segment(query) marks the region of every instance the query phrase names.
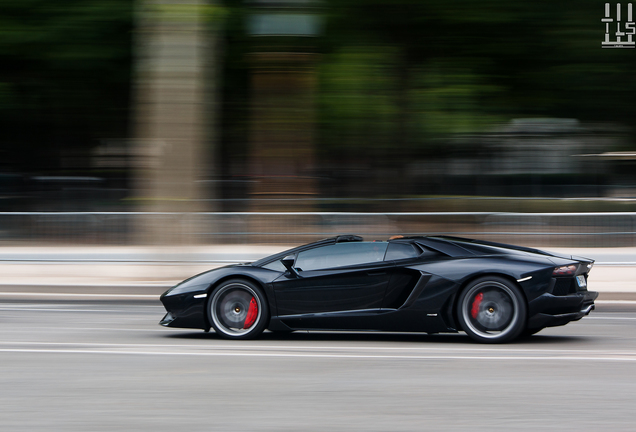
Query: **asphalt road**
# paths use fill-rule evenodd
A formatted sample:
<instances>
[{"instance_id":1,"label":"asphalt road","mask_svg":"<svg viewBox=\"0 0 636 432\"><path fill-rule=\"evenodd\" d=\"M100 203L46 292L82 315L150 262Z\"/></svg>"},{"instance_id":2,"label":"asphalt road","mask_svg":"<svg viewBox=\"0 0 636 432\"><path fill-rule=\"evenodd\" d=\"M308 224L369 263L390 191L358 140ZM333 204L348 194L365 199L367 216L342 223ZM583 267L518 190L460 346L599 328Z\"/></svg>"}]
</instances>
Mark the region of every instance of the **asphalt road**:
<instances>
[{"instance_id":1,"label":"asphalt road","mask_svg":"<svg viewBox=\"0 0 636 432\"><path fill-rule=\"evenodd\" d=\"M295 333L283 336L267 333L260 340L235 342L220 340L214 333L162 328L157 325L164 311L158 302L50 301L0 299L0 430L15 431L339 431L343 430L382 431L460 430L464 431L557 430L633 431L636 425L636 305L607 302L582 321L544 331L530 339L500 347L475 344L464 335L377 334L369 333Z\"/></svg>"}]
</instances>

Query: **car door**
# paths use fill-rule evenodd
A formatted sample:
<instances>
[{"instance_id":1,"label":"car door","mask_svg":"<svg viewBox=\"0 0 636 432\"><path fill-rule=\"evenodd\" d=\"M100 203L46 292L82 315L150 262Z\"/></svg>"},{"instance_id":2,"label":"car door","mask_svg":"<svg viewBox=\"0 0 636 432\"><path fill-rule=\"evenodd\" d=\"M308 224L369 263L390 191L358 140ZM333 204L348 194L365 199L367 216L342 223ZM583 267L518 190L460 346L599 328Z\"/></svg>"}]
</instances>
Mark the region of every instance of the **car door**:
<instances>
[{"instance_id":1,"label":"car door","mask_svg":"<svg viewBox=\"0 0 636 432\"><path fill-rule=\"evenodd\" d=\"M385 257L385 262L391 262L396 266L392 268L390 281L387 288L383 303L382 308L387 310L398 309L408 304L407 301L412 299L414 290L427 282L430 275L409 268L410 265L415 265L421 262L422 249L410 242L390 242Z\"/></svg>"},{"instance_id":2,"label":"car door","mask_svg":"<svg viewBox=\"0 0 636 432\"><path fill-rule=\"evenodd\" d=\"M387 244L382 242L353 242L351 243L338 243L299 252L294 263L297 274L287 272L273 282L277 308L279 317L318 314L325 316L330 314L380 309L389 280L392 263L383 262Z\"/></svg>"}]
</instances>

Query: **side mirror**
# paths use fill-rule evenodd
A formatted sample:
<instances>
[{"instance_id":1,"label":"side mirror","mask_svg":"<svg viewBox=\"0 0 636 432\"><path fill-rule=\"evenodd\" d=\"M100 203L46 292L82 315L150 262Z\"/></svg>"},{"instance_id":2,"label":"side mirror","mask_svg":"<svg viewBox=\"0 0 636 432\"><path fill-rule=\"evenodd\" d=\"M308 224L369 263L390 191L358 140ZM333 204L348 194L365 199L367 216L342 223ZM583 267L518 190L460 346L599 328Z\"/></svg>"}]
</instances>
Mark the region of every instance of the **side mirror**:
<instances>
[{"instance_id":1,"label":"side mirror","mask_svg":"<svg viewBox=\"0 0 636 432\"><path fill-rule=\"evenodd\" d=\"M281 262L292 275L296 277L299 277L299 275L295 268L293 267L295 260L295 256L293 255L289 255L280 260L282 261Z\"/></svg>"}]
</instances>

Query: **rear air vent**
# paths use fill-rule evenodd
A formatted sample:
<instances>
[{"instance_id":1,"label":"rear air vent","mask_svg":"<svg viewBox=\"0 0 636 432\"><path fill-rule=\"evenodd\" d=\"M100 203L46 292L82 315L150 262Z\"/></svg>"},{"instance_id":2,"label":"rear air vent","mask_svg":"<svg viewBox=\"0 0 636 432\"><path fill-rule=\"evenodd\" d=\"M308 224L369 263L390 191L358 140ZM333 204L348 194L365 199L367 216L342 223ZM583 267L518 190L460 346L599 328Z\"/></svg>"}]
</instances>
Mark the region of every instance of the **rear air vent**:
<instances>
[{"instance_id":1,"label":"rear air vent","mask_svg":"<svg viewBox=\"0 0 636 432\"><path fill-rule=\"evenodd\" d=\"M576 293L576 289L575 280L572 278L556 278L554 286L552 292L553 295L558 296L564 296L570 294Z\"/></svg>"}]
</instances>

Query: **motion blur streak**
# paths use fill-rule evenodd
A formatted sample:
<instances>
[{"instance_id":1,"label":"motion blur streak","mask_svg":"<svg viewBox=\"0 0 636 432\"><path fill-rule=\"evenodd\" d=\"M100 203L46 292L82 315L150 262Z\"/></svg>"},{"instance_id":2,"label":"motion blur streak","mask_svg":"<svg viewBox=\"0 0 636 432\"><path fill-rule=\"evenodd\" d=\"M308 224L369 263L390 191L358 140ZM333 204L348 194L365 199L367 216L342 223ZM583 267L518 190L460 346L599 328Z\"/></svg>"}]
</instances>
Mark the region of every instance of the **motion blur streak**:
<instances>
[{"instance_id":1,"label":"motion blur streak","mask_svg":"<svg viewBox=\"0 0 636 432\"><path fill-rule=\"evenodd\" d=\"M33 0L3 3L0 81L0 210L79 211L129 210L190 212L194 211L351 210L387 212L398 206L401 211L461 210L546 211L635 210L634 202L610 203L598 199L634 197L635 132L630 128L635 86L630 76L636 61L625 49L603 50L614 29L604 19L628 18L627 5L606 8L594 1L518 5L499 0L485 4L460 1L312 0L258 1L226 0L113 0L59 1ZM122 227L139 243L182 243L178 222L142 218ZM491 201L503 197L545 198L537 201ZM594 198L573 204L547 198ZM442 198L427 205L418 198Z\"/></svg>"},{"instance_id":2,"label":"motion blur streak","mask_svg":"<svg viewBox=\"0 0 636 432\"><path fill-rule=\"evenodd\" d=\"M636 132L634 127L636 54L632 3L599 1L327 0L7 0L0 2L0 380L0 422L3 430L45 431L272 430L434 430L633 430L636 273ZM158 294L186 276L234 262L253 261L289 247L346 232L384 241L395 234L449 234L548 249L564 248L602 262L590 272L589 289L601 291L600 312L571 327L545 330L505 351L473 349L464 335L447 336L308 333L266 334L260 344L222 345L216 335L157 328Z\"/></svg>"}]
</instances>

